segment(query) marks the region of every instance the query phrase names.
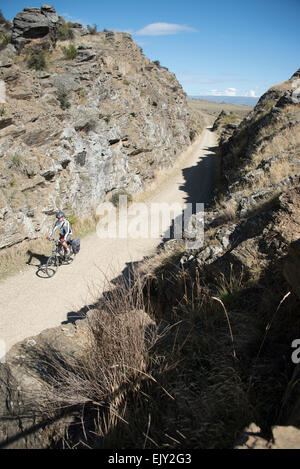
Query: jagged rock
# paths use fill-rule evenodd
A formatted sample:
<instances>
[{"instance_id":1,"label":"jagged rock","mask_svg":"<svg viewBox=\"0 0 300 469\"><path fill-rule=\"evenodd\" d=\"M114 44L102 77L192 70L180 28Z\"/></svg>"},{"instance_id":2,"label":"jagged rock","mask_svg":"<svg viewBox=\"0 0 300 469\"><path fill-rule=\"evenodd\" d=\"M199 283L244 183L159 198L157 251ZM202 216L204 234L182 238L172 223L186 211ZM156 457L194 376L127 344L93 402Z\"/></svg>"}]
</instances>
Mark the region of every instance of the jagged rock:
<instances>
[{"instance_id":1,"label":"jagged rock","mask_svg":"<svg viewBox=\"0 0 300 469\"><path fill-rule=\"evenodd\" d=\"M13 119L11 118L2 118L4 119L0 119L0 130L1 130L13 124Z\"/></svg>"},{"instance_id":2,"label":"jagged rock","mask_svg":"<svg viewBox=\"0 0 300 469\"><path fill-rule=\"evenodd\" d=\"M216 237L220 242L224 249L226 249L230 247L234 241L234 240L232 236L236 229L237 225L238 224L234 224L229 226L225 226L216 231Z\"/></svg>"},{"instance_id":3,"label":"jagged rock","mask_svg":"<svg viewBox=\"0 0 300 469\"><path fill-rule=\"evenodd\" d=\"M56 32L59 22L59 18L54 8L48 5L44 5L40 8L42 9L29 7L24 8L23 11L17 14L13 21L12 38L12 42L19 51L25 44L27 40L39 38L43 38L49 34L50 39L54 41L56 40Z\"/></svg>"},{"instance_id":4,"label":"jagged rock","mask_svg":"<svg viewBox=\"0 0 300 469\"><path fill-rule=\"evenodd\" d=\"M261 267L263 266L264 258L263 254L259 252L259 247L256 240L250 238L238 244L238 246L231 250L228 256L228 260L234 264L238 264L246 271L250 272L255 269L255 268L259 262Z\"/></svg>"},{"instance_id":5,"label":"jagged rock","mask_svg":"<svg viewBox=\"0 0 300 469\"><path fill-rule=\"evenodd\" d=\"M208 246L195 256L199 265L206 264L210 264L216 261L216 259L222 255L224 251L222 247L215 245L211 245L213 246Z\"/></svg>"},{"instance_id":6,"label":"jagged rock","mask_svg":"<svg viewBox=\"0 0 300 469\"><path fill-rule=\"evenodd\" d=\"M40 375L43 371L43 364L42 357L37 355L33 357L34 351L38 346L40 351L44 347L49 346L61 356L69 356L81 357L86 339L86 320L78 320L76 325L70 324L47 330L38 335L15 345L6 356L5 364L0 365L0 411L2 417L0 427L1 443L6 442L6 448L47 448L51 442L51 426L45 415L41 415L38 405L38 398L40 397L41 381ZM15 435L20 437L14 440Z\"/></svg>"},{"instance_id":7,"label":"jagged rock","mask_svg":"<svg viewBox=\"0 0 300 469\"><path fill-rule=\"evenodd\" d=\"M76 62L82 62L89 61L97 57L97 56L96 52L92 49L92 46L84 45L79 45L77 49L78 53L77 57L76 58Z\"/></svg>"},{"instance_id":8,"label":"jagged rock","mask_svg":"<svg viewBox=\"0 0 300 469\"><path fill-rule=\"evenodd\" d=\"M45 79L50 77L52 75L48 72L42 71L38 71L37 73L37 77L41 79Z\"/></svg>"},{"instance_id":9,"label":"jagged rock","mask_svg":"<svg viewBox=\"0 0 300 469\"><path fill-rule=\"evenodd\" d=\"M74 23L73 26L72 30L75 37L78 36L78 37L85 36L89 34L88 30L84 28L80 25L81 27L74 25L79 25L78 23Z\"/></svg>"},{"instance_id":10,"label":"jagged rock","mask_svg":"<svg viewBox=\"0 0 300 469\"><path fill-rule=\"evenodd\" d=\"M0 77L4 82L8 84L13 83L11 84L15 83L17 84L20 74L20 68L15 65L10 65L8 69L6 66L6 64L4 67L0 67Z\"/></svg>"},{"instance_id":11,"label":"jagged rock","mask_svg":"<svg viewBox=\"0 0 300 469\"><path fill-rule=\"evenodd\" d=\"M273 438L269 440L262 437L261 429L252 423L249 427L245 429L242 435L236 445L234 449L300 449L300 430L292 426L276 426L272 427Z\"/></svg>"},{"instance_id":12,"label":"jagged rock","mask_svg":"<svg viewBox=\"0 0 300 469\"><path fill-rule=\"evenodd\" d=\"M49 34L51 39L55 40L56 30L59 22L59 18L54 8L48 5L44 5L40 8L42 9L29 7L24 8L23 11L17 14L13 21L12 38L12 43L16 45L17 49L19 49L20 45L25 43L27 39L43 38Z\"/></svg>"},{"instance_id":13,"label":"jagged rock","mask_svg":"<svg viewBox=\"0 0 300 469\"><path fill-rule=\"evenodd\" d=\"M79 77L77 73L67 72L66 73L58 74L57 75L53 77L52 82L55 87L60 91L70 92L71 91L75 91L81 88L81 85L79 81Z\"/></svg>"},{"instance_id":14,"label":"jagged rock","mask_svg":"<svg viewBox=\"0 0 300 469\"><path fill-rule=\"evenodd\" d=\"M17 53L16 49L15 48L12 44L7 44L5 48L4 49L0 51L0 67L9 67L13 64L12 57L14 57Z\"/></svg>"},{"instance_id":15,"label":"jagged rock","mask_svg":"<svg viewBox=\"0 0 300 469\"><path fill-rule=\"evenodd\" d=\"M113 31L106 31L105 34L107 40L114 41L115 39L115 32Z\"/></svg>"}]
</instances>

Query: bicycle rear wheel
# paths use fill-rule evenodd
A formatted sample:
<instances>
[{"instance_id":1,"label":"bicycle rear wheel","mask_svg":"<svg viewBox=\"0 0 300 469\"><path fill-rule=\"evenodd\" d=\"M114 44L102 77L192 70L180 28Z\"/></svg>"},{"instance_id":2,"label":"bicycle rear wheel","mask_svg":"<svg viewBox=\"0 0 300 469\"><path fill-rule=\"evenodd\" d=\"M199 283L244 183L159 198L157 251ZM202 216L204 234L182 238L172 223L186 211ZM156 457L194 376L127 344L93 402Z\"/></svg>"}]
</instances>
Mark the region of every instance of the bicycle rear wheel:
<instances>
[{"instance_id":1,"label":"bicycle rear wheel","mask_svg":"<svg viewBox=\"0 0 300 469\"><path fill-rule=\"evenodd\" d=\"M59 263L58 259L56 255L51 255L48 259L46 265L46 272L48 276L49 277L50 277L54 276L58 268L59 264Z\"/></svg>"}]
</instances>

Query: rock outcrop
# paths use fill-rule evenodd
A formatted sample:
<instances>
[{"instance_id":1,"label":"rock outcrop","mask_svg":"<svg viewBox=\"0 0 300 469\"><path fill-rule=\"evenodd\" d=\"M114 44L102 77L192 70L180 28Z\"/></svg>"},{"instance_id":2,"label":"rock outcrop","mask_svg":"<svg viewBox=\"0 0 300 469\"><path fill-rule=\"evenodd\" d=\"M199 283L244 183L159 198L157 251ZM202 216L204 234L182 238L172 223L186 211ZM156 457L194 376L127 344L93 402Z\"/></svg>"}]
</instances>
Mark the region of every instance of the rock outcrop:
<instances>
[{"instance_id":1,"label":"rock outcrop","mask_svg":"<svg viewBox=\"0 0 300 469\"><path fill-rule=\"evenodd\" d=\"M48 40L50 48L55 46L58 39L60 39L59 29L67 24L67 28L71 31L68 35L73 36L83 36L88 34L87 30L83 28L81 24L77 23L66 23L64 19L57 14L53 6L44 4L40 7L42 8L27 7L17 14L11 26L11 42L19 52L27 45L34 44L34 40L39 39Z\"/></svg>"},{"instance_id":2,"label":"rock outcrop","mask_svg":"<svg viewBox=\"0 0 300 469\"><path fill-rule=\"evenodd\" d=\"M222 144L226 142L228 138L232 135L233 132L238 126L242 120L242 116L232 113L234 112L229 112L222 110L215 121L212 127L212 131L217 131L219 134L219 140Z\"/></svg>"},{"instance_id":3,"label":"rock outcrop","mask_svg":"<svg viewBox=\"0 0 300 469\"><path fill-rule=\"evenodd\" d=\"M26 40L29 40L39 38L49 37L51 41L56 42L56 33L59 22L59 18L54 8L51 6L45 4L40 8L26 7L23 11L17 14L13 21L12 38L12 42L17 48L19 50L26 44Z\"/></svg>"},{"instance_id":4,"label":"rock outcrop","mask_svg":"<svg viewBox=\"0 0 300 469\"><path fill-rule=\"evenodd\" d=\"M273 261L274 254L279 257L287 254L290 242L295 241L300 237L299 205L300 197L300 104L298 100L299 70L287 81L273 87L262 96L253 111L237 126L232 129L231 136L220 140L219 152L221 160L221 178L219 190L221 201L217 207L213 206L205 214L205 229L210 231L210 235L206 237L203 249L195 254L200 263L210 264L226 255L226 260L237 261L247 270L257 264L258 258L263 263ZM295 275L295 248L291 247L291 253L285 269L285 274L297 290ZM220 128L220 123L228 116L222 112L216 122L215 128ZM266 250L266 244L268 238L273 241Z\"/></svg>"},{"instance_id":5,"label":"rock outcrop","mask_svg":"<svg viewBox=\"0 0 300 469\"><path fill-rule=\"evenodd\" d=\"M222 174L230 193L235 192L240 188L256 189L270 187L274 188L287 177L300 173L299 151L300 107L299 91L300 87L299 70L290 79L273 87L262 96L253 110L232 133L231 137L222 145L221 141L220 153L222 161Z\"/></svg>"},{"instance_id":6,"label":"rock outcrop","mask_svg":"<svg viewBox=\"0 0 300 469\"><path fill-rule=\"evenodd\" d=\"M129 34L107 31L82 36L76 34L74 39L61 42L49 54L49 44L44 50L44 39L51 35L58 23L57 15L52 8L44 5L41 9L26 9L14 19L13 38L14 43L30 41L16 60L7 57L0 65L0 79L6 88L6 102L3 106L0 124L0 249L8 247L27 239L33 239L48 231L53 222L53 215L57 209L63 209L68 213L89 216L111 191L125 190L130 193L141 191L158 170L172 166L178 154L189 145L198 132L197 119L188 108L185 94L173 73L146 58ZM36 56L48 54L46 66L43 70L28 69L27 60L33 50ZM73 58L67 58L65 52L71 45L76 52ZM35 38L44 34L44 38Z\"/></svg>"},{"instance_id":7,"label":"rock outcrop","mask_svg":"<svg viewBox=\"0 0 300 469\"><path fill-rule=\"evenodd\" d=\"M295 427L291 426L283 427L285 426L274 426L273 431L272 439L268 440L262 437L261 430L255 424L251 424L245 431L237 445L234 449L300 449L300 430Z\"/></svg>"}]
</instances>

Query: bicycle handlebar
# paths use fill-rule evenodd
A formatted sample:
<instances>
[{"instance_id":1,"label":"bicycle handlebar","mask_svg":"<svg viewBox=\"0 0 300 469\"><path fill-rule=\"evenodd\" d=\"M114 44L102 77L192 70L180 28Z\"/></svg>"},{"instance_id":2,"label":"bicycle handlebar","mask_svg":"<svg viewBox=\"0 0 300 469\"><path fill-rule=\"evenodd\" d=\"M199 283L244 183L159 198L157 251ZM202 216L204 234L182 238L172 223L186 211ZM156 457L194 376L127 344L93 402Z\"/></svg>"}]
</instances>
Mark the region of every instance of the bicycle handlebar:
<instances>
[{"instance_id":1,"label":"bicycle handlebar","mask_svg":"<svg viewBox=\"0 0 300 469\"><path fill-rule=\"evenodd\" d=\"M49 237L50 238L47 238L48 241L52 241L53 242L57 245L61 244L61 242Z\"/></svg>"}]
</instances>

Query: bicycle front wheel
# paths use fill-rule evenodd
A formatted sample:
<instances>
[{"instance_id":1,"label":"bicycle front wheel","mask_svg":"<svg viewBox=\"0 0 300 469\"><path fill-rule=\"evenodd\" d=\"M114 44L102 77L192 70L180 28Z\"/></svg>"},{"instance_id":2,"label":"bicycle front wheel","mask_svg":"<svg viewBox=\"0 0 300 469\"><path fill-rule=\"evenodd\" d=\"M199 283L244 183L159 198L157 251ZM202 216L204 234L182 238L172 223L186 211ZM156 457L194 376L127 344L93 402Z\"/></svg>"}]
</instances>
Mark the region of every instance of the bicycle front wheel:
<instances>
[{"instance_id":1,"label":"bicycle front wheel","mask_svg":"<svg viewBox=\"0 0 300 469\"><path fill-rule=\"evenodd\" d=\"M51 255L48 259L46 265L46 272L48 276L49 277L50 277L54 276L58 268L59 264L59 263L58 259L56 255Z\"/></svg>"}]
</instances>

